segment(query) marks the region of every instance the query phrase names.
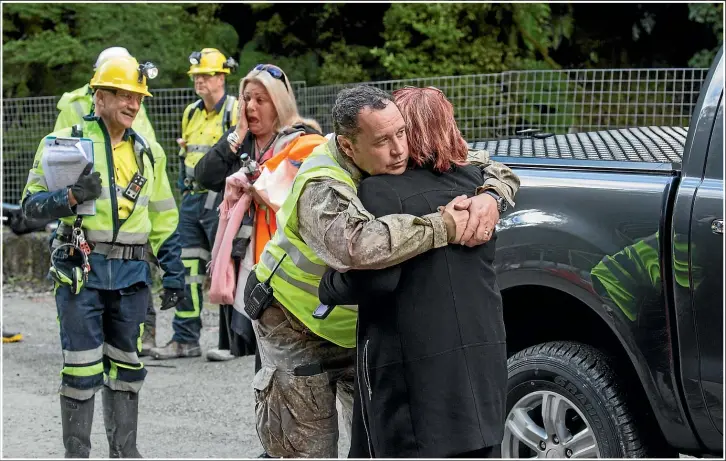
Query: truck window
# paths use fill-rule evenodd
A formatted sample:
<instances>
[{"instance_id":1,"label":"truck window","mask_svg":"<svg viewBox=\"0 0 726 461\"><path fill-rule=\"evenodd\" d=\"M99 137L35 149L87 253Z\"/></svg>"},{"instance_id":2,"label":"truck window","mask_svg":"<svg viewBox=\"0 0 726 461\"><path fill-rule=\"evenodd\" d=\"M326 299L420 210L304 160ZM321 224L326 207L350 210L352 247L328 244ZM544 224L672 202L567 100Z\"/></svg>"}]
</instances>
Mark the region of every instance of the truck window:
<instances>
[{"instance_id":1,"label":"truck window","mask_svg":"<svg viewBox=\"0 0 726 461\"><path fill-rule=\"evenodd\" d=\"M723 159L724 155L723 136L724 119L723 116L723 94L722 96L717 111L707 158L705 172L705 177L711 179L723 179Z\"/></svg>"}]
</instances>

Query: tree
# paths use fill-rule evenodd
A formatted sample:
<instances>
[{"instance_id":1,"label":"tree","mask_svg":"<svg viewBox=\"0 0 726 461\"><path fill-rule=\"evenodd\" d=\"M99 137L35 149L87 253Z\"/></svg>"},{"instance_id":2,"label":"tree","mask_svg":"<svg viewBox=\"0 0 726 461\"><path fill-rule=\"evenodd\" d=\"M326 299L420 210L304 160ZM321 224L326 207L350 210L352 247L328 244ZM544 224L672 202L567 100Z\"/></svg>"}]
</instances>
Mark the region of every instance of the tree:
<instances>
[{"instance_id":1,"label":"tree","mask_svg":"<svg viewBox=\"0 0 726 461\"><path fill-rule=\"evenodd\" d=\"M152 61L160 68L159 77L151 82L151 87L184 87L190 84L186 75L189 65L187 58L190 52L205 47L215 47L228 54L236 54L238 38L234 28L215 17L220 6L213 4L135 4L131 5L109 4L19 4L5 4L3 21L4 67L3 93L5 97L19 97L31 95L56 95L88 83L92 74L92 66L101 51L110 46L125 46L140 62Z\"/></svg>"},{"instance_id":2,"label":"tree","mask_svg":"<svg viewBox=\"0 0 726 461\"><path fill-rule=\"evenodd\" d=\"M688 4L689 10L689 19L698 23L705 24L710 27L717 41L717 46L711 49L703 49L697 52L689 61L689 66L694 67L709 67L722 43L723 39L723 3L716 4L700 3Z\"/></svg>"},{"instance_id":3,"label":"tree","mask_svg":"<svg viewBox=\"0 0 726 461\"><path fill-rule=\"evenodd\" d=\"M593 4L521 3L442 3L347 3L307 4L303 3L143 4L122 5L97 3L39 4L11 3L4 5L3 27L4 69L3 93L5 97L56 95L88 83L97 53L109 46L125 46L142 61L151 60L160 67L159 78L151 82L152 88L191 87L187 76L189 52L211 46L239 58L241 77L257 63L270 62L282 66L292 81L303 80L309 86L414 77L488 73L524 69L708 66L722 39L722 4L635 3Z\"/></svg>"},{"instance_id":4,"label":"tree","mask_svg":"<svg viewBox=\"0 0 726 461\"><path fill-rule=\"evenodd\" d=\"M308 86L314 85L365 81L373 79L385 78L387 74L378 62L377 58L370 53L369 48L384 44L380 34L383 29L382 17L390 5L379 3L362 5L354 4L251 4L251 16L245 19L247 23L256 25L253 36L244 46L240 61L252 65L261 59L277 64L287 72L291 80L305 80ZM247 53L253 53L252 58Z\"/></svg>"},{"instance_id":5,"label":"tree","mask_svg":"<svg viewBox=\"0 0 726 461\"><path fill-rule=\"evenodd\" d=\"M571 34L572 24L568 11L558 15L553 15L549 4L479 4L435 3L431 4L393 4L384 16L384 46L372 49L372 54L379 58L384 68L395 78L408 78L438 75L454 75L501 72L505 70L525 68L560 67L550 56L550 51Z\"/></svg>"}]
</instances>

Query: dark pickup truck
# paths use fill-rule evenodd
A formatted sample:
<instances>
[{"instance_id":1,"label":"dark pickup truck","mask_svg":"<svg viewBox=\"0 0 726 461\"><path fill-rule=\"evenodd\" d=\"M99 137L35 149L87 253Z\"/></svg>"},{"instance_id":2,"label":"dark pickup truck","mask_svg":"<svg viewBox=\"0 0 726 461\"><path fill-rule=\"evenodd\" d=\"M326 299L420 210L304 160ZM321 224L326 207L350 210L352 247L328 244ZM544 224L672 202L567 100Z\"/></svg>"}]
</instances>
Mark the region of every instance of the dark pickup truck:
<instances>
[{"instance_id":1,"label":"dark pickup truck","mask_svg":"<svg viewBox=\"0 0 726 461\"><path fill-rule=\"evenodd\" d=\"M509 358L509 381L505 435L502 447L504 457L677 457L679 453L720 456L723 452L723 250L724 66L722 49L707 75L689 129L668 127L632 128L595 132L477 142L474 147L487 149L494 158L510 166L522 180L515 209L502 215L499 225L495 265L503 298Z\"/></svg>"}]
</instances>

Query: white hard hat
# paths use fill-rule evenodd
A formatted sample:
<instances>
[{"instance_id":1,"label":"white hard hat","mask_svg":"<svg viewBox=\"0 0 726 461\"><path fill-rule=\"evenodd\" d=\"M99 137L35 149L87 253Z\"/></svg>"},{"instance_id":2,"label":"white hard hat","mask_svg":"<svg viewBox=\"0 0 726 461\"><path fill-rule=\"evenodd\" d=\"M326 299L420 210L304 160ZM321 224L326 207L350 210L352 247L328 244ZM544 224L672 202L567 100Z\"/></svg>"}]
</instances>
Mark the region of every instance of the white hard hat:
<instances>
[{"instance_id":1,"label":"white hard hat","mask_svg":"<svg viewBox=\"0 0 726 461\"><path fill-rule=\"evenodd\" d=\"M122 47L111 47L102 51L99 55L93 69L96 70L102 63L110 58L121 57L131 57L130 53L126 48Z\"/></svg>"}]
</instances>

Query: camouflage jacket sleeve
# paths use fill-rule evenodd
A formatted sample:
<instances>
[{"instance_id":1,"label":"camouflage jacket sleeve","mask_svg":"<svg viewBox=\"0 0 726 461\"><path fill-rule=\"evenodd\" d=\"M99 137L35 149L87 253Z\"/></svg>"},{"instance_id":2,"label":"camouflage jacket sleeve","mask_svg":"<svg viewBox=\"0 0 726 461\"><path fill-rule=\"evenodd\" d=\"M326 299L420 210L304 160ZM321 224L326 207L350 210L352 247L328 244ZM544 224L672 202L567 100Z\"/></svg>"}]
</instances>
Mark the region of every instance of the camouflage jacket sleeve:
<instances>
[{"instance_id":1,"label":"camouflage jacket sleeve","mask_svg":"<svg viewBox=\"0 0 726 461\"><path fill-rule=\"evenodd\" d=\"M431 249L447 245L447 229L439 212L420 217L404 214L387 215L377 219L363 207L354 189L342 182L327 178L310 181L303 190L297 207L299 233L308 245L328 266L340 271L355 269L378 269L393 266ZM398 200L397 195L391 190L392 197L381 197L382 200Z\"/></svg>"},{"instance_id":2,"label":"camouflage jacket sleeve","mask_svg":"<svg viewBox=\"0 0 726 461\"><path fill-rule=\"evenodd\" d=\"M468 156L468 161L473 164L479 166L482 170L486 179L483 185L478 188L476 192L478 194L490 189L494 190L501 196L506 199L511 206L514 206L514 197L519 188L520 182L519 178L504 164L491 160L487 151L483 150L470 150Z\"/></svg>"}]
</instances>

